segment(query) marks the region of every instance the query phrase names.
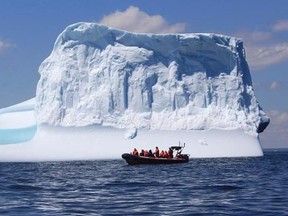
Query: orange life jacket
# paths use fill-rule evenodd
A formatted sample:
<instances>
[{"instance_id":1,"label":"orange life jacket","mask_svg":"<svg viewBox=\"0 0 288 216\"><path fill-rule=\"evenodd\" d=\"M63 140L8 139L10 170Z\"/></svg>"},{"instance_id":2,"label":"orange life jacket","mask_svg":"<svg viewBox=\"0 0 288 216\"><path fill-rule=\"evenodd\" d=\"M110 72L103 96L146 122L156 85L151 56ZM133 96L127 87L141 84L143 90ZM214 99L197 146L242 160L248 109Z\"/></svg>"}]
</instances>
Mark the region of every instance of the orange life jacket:
<instances>
[{"instance_id":1,"label":"orange life jacket","mask_svg":"<svg viewBox=\"0 0 288 216\"><path fill-rule=\"evenodd\" d=\"M168 158L169 156L166 150L164 153L164 158Z\"/></svg>"}]
</instances>

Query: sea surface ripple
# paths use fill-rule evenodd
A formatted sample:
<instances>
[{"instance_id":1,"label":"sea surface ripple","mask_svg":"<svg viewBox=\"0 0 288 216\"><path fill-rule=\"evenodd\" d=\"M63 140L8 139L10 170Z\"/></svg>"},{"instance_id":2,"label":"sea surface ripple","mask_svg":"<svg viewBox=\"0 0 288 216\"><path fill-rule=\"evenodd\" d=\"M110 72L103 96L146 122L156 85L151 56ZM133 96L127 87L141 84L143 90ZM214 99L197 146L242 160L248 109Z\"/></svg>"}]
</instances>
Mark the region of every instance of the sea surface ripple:
<instances>
[{"instance_id":1,"label":"sea surface ripple","mask_svg":"<svg viewBox=\"0 0 288 216\"><path fill-rule=\"evenodd\" d=\"M93 161L54 162L28 163L0 163L0 189L1 193L0 200L0 215L111 215L274 215L288 215L288 151L279 151L275 152L266 152L264 157L204 159L192 159L186 164L164 165L146 165L130 166L123 160Z\"/></svg>"}]
</instances>

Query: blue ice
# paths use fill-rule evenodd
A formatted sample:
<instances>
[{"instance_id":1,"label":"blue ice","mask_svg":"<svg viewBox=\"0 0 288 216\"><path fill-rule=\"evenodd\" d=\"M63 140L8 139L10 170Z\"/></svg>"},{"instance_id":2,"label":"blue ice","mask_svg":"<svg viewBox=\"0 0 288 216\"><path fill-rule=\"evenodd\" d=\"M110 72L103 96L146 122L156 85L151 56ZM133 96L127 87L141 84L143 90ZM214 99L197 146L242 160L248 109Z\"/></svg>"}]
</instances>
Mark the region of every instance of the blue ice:
<instances>
[{"instance_id":1,"label":"blue ice","mask_svg":"<svg viewBox=\"0 0 288 216\"><path fill-rule=\"evenodd\" d=\"M15 144L30 141L35 135L37 128L36 124L31 126L22 128L12 129L0 129L0 145L3 144Z\"/></svg>"}]
</instances>

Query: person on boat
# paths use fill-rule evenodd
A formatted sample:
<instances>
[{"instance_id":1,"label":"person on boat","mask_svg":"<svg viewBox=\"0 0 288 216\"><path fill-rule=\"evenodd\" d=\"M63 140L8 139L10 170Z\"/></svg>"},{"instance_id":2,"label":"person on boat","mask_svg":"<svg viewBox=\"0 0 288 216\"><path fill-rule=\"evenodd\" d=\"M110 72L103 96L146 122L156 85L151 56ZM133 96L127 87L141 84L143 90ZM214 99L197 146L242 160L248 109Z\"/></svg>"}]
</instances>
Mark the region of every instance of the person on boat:
<instances>
[{"instance_id":1,"label":"person on boat","mask_svg":"<svg viewBox=\"0 0 288 216\"><path fill-rule=\"evenodd\" d=\"M142 149L140 153L140 156L144 156L144 150Z\"/></svg>"},{"instance_id":2,"label":"person on boat","mask_svg":"<svg viewBox=\"0 0 288 216\"><path fill-rule=\"evenodd\" d=\"M173 151L171 147L170 147L168 151L168 154L169 158L173 158Z\"/></svg>"},{"instance_id":3,"label":"person on boat","mask_svg":"<svg viewBox=\"0 0 288 216\"><path fill-rule=\"evenodd\" d=\"M164 151L162 150L159 155L160 158L164 158Z\"/></svg>"},{"instance_id":4,"label":"person on boat","mask_svg":"<svg viewBox=\"0 0 288 216\"><path fill-rule=\"evenodd\" d=\"M153 155L152 150L149 150L149 152L148 156L150 157L154 157L154 153Z\"/></svg>"},{"instance_id":5,"label":"person on boat","mask_svg":"<svg viewBox=\"0 0 288 216\"><path fill-rule=\"evenodd\" d=\"M147 157L149 157L149 153L148 150L145 150L144 152L144 156Z\"/></svg>"},{"instance_id":6,"label":"person on boat","mask_svg":"<svg viewBox=\"0 0 288 216\"><path fill-rule=\"evenodd\" d=\"M159 149L156 145L155 152L154 153L155 157L159 157Z\"/></svg>"},{"instance_id":7,"label":"person on boat","mask_svg":"<svg viewBox=\"0 0 288 216\"><path fill-rule=\"evenodd\" d=\"M134 148L133 153L133 155L137 155L138 157L138 152L136 148Z\"/></svg>"},{"instance_id":8,"label":"person on boat","mask_svg":"<svg viewBox=\"0 0 288 216\"><path fill-rule=\"evenodd\" d=\"M167 151L165 151L164 154L164 158L168 158L169 156Z\"/></svg>"}]
</instances>

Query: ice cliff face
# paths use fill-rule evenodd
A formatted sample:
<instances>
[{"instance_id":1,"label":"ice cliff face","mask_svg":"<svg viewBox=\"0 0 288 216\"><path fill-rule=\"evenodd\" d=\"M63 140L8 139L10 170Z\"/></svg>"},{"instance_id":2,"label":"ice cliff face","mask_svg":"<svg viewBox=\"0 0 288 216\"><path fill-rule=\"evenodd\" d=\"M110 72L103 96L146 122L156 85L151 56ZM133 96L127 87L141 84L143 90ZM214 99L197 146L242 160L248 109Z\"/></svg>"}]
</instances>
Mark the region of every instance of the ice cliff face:
<instances>
[{"instance_id":1,"label":"ice cliff face","mask_svg":"<svg viewBox=\"0 0 288 216\"><path fill-rule=\"evenodd\" d=\"M38 122L52 125L71 126L81 126L99 124L121 128L142 128L168 130L198 130L214 128L241 128L246 131L253 133L264 131L270 120L261 109L254 94L249 69L246 61L242 42L232 37L212 34L169 34L165 35L137 34L129 33L93 23L77 23L66 28L58 37L51 55L42 63L39 69L41 77L38 83L36 97L36 115Z\"/></svg>"}]
</instances>

